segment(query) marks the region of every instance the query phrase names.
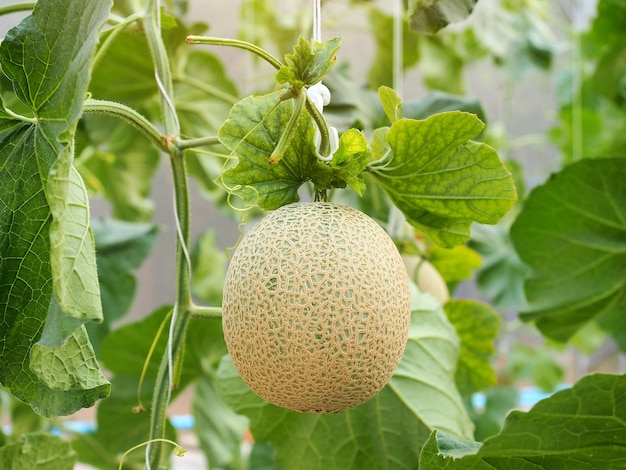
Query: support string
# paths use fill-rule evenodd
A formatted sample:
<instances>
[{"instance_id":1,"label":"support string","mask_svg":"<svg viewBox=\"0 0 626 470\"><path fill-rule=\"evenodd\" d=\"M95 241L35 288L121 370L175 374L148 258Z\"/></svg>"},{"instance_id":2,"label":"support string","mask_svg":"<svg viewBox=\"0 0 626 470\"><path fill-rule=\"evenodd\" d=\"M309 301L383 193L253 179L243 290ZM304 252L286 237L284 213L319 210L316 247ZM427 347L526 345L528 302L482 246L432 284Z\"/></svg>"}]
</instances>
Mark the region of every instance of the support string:
<instances>
[{"instance_id":1,"label":"support string","mask_svg":"<svg viewBox=\"0 0 626 470\"><path fill-rule=\"evenodd\" d=\"M313 25L312 38L314 41L321 42L321 0L313 0Z\"/></svg>"}]
</instances>

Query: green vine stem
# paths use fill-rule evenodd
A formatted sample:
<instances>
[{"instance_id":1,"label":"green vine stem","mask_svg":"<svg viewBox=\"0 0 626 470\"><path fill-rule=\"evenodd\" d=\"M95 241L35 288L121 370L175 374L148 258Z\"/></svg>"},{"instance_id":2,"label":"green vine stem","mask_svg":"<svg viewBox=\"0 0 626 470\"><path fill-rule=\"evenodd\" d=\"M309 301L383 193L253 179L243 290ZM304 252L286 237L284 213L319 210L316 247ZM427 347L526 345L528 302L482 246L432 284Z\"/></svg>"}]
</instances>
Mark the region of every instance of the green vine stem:
<instances>
[{"instance_id":1,"label":"green vine stem","mask_svg":"<svg viewBox=\"0 0 626 470\"><path fill-rule=\"evenodd\" d=\"M187 44L201 44L222 46L239 48L253 53L265 60L278 70L284 65L269 53L260 47L248 42L240 40L213 37L197 36L190 35L186 39Z\"/></svg>"},{"instance_id":2,"label":"green vine stem","mask_svg":"<svg viewBox=\"0 0 626 470\"><path fill-rule=\"evenodd\" d=\"M20 12L26 11L30 11L34 9L36 2L26 2L24 3L14 4L0 7L0 16Z\"/></svg>"},{"instance_id":3,"label":"green vine stem","mask_svg":"<svg viewBox=\"0 0 626 470\"><path fill-rule=\"evenodd\" d=\"M221 320L222 316L222 307L209 307L193 305L191 311L192 318L211 320Z\"/></svg>"},{"instance_id":4,"label":"green vine stem","mask_svg":"<svg viewBox=\"0 0 626 470\"><path fill-rule=\"evenodd\" d=\"M146 451L148 469L159 469L162 453L162 441L165 437L168 407L172 390L178 382L177 372L182 361L186 332L191 317L192 303L190 289L190 271L188 250L190 235L190 219L189 196L186 164L182 150L175 145L179 139L180 128L173 102L173 82L167 53L161 35L159 0L147 0L145 5L144 28L155 66L155 78L161 93L161 106L166 137L166 146L170 157L175 195L175 213L177 225L176 266L176 304L170 325L168 348L161 361L155 386L151 411L150 440L154 443L149 445Z\"/></svg>"},{"instance_id":5,"label":"green vine stem","mask_svg":"<svg viewBox=\"0 0 626 470\"><path fill-rule=\"evenodd\" d=\"M120 118L137 129L143 134L159 149L164 152L168 152L168 146L165 138L161 133L149 120L139 113L131 108L123 104L104 100L99 100L89 99L84 101L82 109L84 113L103 114Z\"/></svg>"},{"instance_id":6,"label":"green vine stem","mask_svg":"<svg viewBox=\"0 0 626 470\"><path fill-rule=\"evenodd\" d=\"M178 140L175 144L178 149L182 151L183 150L195 148L199 147L216 145L221 144L217 136L208 136L206 137L197 138L189 139L184 139Z\"/></svg>"}]
</instances>

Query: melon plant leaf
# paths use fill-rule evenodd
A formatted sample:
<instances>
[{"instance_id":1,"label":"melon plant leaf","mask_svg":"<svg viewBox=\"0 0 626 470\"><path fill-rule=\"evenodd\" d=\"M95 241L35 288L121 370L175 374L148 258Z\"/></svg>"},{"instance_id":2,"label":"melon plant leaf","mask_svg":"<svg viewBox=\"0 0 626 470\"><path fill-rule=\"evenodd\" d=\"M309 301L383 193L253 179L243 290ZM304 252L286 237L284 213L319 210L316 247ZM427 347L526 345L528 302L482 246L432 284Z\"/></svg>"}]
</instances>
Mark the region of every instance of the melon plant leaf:
<instances>
[{"instance_id":1,"label":"melon plant leaf","mask_svg":"<svg viewBox=\"0 0 626 470\"><path fill-rule=\"evenodd\" d=\"M468 113L453 111L434 115L424 120L402 119L394 123L388 131L386 140L391 150L386 157L369 165L367 170L385 190L393 202L404 214L411 224L425 232L441 245L449 247L466 242L470 236L470 226L473 221L494 225L510 208L517 198L512 177L502 163L494 149L485 144L471 141L482 129L484 125L476 116Z\"/></svg>"},{"instance_id":2,"label":"melon plant leaf","mask_svg":"<svg viewBox=\"0 0 626 470\"><path fill-rule=\"evenodd\" d=\"M280 102L281 91L270 94L257 97L248 97L238 103L232 108L229 118L218 131L219 140L238 158L238 165L224 172L217 182L229 192L240 197L247 207L256 204L263 209L270 210L286 204L298 201L297 189L305 180L304 171L300 163L307 157L296 154L296 149L313 157L312 138L313 128L309 125L306 118L300 119L291 144L285 152L281 161L274 165L268 163L269 158L276 146L292 112L292 101Z\"/></svg>"},{"instance_id":3,"label":"melon plant leaf","mask_svg":"<svg viewBox=\"0 0 626 470\"><path fill-rule=\"evenodd\" d=\"M277 81L282 84L289 83L291 87L298 89L314 85L319 82L326 76L333 66L336 60L335 54L341 46L342 38L337 37L323 42L312 41L308 41L300 37L298 44L294 48L294 52L285 56L285 65L281 67L277 74Z\"/></svg>"},{"instance_id":4,"label":"melon plant leaf","mask_svg":"<svg viewBox=\"0 0 626 470\"><path fill-rule=\"evenodd\" d=\"M626 316L626 188L624 184L626 176L626 158L582 160L572 164L553 176L543 185L534 189L529 196L522 211L511 228L511 238L521 259L532 269L525 285L528 306L521 316L525 321L533 321L545 336L564 343L587 323L606 315L619 315L622 319L621 325L611 333L616 335L623 334L626 324L623 320Z\"/></svg>"},{"instance_id":5,"label":"melon plant leaf","mask_svg":"<svg viewBox=\"0 0 626 470\"><path fill-rule=\"evenodd\" d=\"M470 15L478 0L410 0L409 5L409 17L412 30L427 34L435 34L441 29L452 23L458 22L463 20Z\"/></svg>"},{"instance_id":6,"label":"melon plant leaf","mask_svg":"<svg viewBox=\"0 0 626 470\"><path fill-rule=\"evenodd\" d=\"M76 460L76 454L69 443L60 437L41 433L32 433L23 436L19 441L0 447L0 467L13 470L30 470L40 468L44 468L47 470L73 470Z\"/></svg>"},{"instance_id":7,"label":"melon plant leaf","mask_svg":"<svg viewBox=\"0 0 626 470\"><path fill-rule=\"evenodd\" d=\"M579 469L600 468L610 470L622 468L626 465L626 424L623 419L626 414L626 375L593 374L583 378L570 389L563 390L539 402L528 412L513 411L508 416L500 433L487 439L483 444L468 442L462 442L434 431L423 448L420 460L420 470L448 469L452 470L505 468L534 469L551 469L558 468Z\"/></svg>"},{"instance_id":8,"label":"melon plant leaf","mask_svg":"<svg viewBox=\"0 0 626 470\"><path fill-rule=\"evenodd\" d=\"M267 162L278 143L293 112L292 100L280 101L282 91L266 95L247 97L232 108L229 118L218 131L219 139L237 159L237 165L223 172L216 182L228 192L241 198L247 208L257 204L262 209L271 210L299 200L298 189L305 181L311 180L319 190L349 185L359 193L363 193L365 186L362 174L370 156L366 140L362 133L351 128L341 136L338 149L330 162L324 163L316 156L313 144L314 125L308 113L303 113L299 120L289 145L280 161L274 165Z\"/></svg>"},{"instance_id":9,"label":"melon plant leaf","mask_svg":"<svg viewBox=\"0 0 626 470\"><path fill-rule=\"evenodd\" d=\"M49 310L60 307L52 285L59 282L58 272L50 257L51 239L59 235L52 223L52 199L63 191L60 183L48 189L49 174L59 156L70 157L74 126L79 116L89 77L90 60L97 41L99 28L107 18L111 2L49 0L38 2L31 15L7 33L0 47L0 59L3 71L11 82L16 95L35 118L18 122L7 119L4 112L0 132L0 239L0 298L2 366L0 370L0 380L5 388L30 405L39 413L49 417L73 412L82 407L90 406L109 393L109 385L100 378L78 377L68 372L53 386L41 380L32 369L42 366L32 363L31 350L40 337ZM70 341L57 350L54 345L60 338L52 336L41 348L53 348L56 352L40 357L53 358L59 368L70 367L70 361L85 358L85 370L92 370L95 358L87 341ZM95 264L88 261L74 265L77 280L96 279ZM91 306L74 305L67 307L74 301L62 292L59 298L70 312L83 311ZM83 219L69 233L89 234ZM76 189L77 178L66 180L67 188ZM57 333L70 333L66 322ZM78 245L67 239L68 244L76 252ZM61 276L62 282L67 282L67 276Z\"/></svg>"},{"instance_id":10,"label":"melon plant leaf","mask_svg":"<svg viewBox=\"0 0 626 470\"><path fill-rule=\"evenodd\" d=\"M480 302L471 300L456 300L452 299L444 304L444 309L449 320L455 328L461 342L460 354L455 376L457 385L463 396L468 398L473 393L496 384L496 377L495 372L491 364L491 360L495 354L495 341L499 332L500 318L489 306Z\"/></svg>"},{"instance_id":11,"label":"melon plant leaf","mask_svg":"<svg viewBox=\"0 0 626 470\"><path fill-rule=\"evenodd\" d=\"M430 296L423 296L414 310L405 354L395 374L388 385L371 400L357 407L334 414L304 414L277 407L261 399L248 388L238 374L229 356L224 357L218 371L220 392L226 402L238 412L247 416L256 442L272 442L278 462L284 470L325 468L332 469L359 468L398 468L415 469L419 448L432 428L441 428L460 438L471 438L473 428L454 383L454 372L457 362L459 345L454 329L447 320L437 300Z\"/></svg>"},{"instance_id":12,"label":"melon plant leaf","mask_svg":"<svg viewBox=\"0 0 626 470\"><path fill-rule=\"evenodd\" d=\"M67 315L85 321L102 321L103 317L97 272L94 237L89 225L90 220L88 195L82 179L73 164L73 146L71 142L58 156L51 168L45 190L52 217L50 228L50 256L54 291L62 311Z\"/></svg>"}]
</instances>

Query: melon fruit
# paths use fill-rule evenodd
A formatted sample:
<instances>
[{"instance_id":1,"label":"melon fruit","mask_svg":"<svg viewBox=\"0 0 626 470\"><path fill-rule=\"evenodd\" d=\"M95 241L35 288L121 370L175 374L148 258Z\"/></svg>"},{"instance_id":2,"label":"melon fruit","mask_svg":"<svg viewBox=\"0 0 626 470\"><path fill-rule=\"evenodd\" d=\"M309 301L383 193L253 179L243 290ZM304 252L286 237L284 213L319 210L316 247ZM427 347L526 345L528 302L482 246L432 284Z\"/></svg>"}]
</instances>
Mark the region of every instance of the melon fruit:
<instances>
[{"instance_id":1,"label":"melon fruit","mask_svg":"<svg viewBox=\"0 0 626 470\"><path fill-rule=\"evenodd\" d=\"M391 378L402 356L407 340L411 313L408 277L401 257L388 234L367 215L351 207L324 202L289 204L274 211L259 221L240 242L230 262L225 279L223 302L223 329L228 350L239 373L251 390L264 399L278 406L301 412L328 413L354 407L374 397Z\"/></svg>"}]
</instances>

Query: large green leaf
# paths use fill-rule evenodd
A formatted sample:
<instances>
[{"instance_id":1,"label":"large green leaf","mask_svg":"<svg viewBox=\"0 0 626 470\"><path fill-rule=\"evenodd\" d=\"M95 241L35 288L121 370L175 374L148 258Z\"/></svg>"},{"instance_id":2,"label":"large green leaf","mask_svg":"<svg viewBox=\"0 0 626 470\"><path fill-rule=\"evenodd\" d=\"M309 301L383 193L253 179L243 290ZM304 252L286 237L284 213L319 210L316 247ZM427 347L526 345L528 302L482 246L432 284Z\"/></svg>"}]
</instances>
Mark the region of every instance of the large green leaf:
<instances>
[{"instance_id":1,"label":"large green leaf","mask_svg":"<svg viewBox=\"0 0 626 470\"><path fill-rule=\"evenodd\" d=\"M409 3L409 12L412 29L422 33L431 34L435 33L449 24L461 21L471 14L474 7L478 0L411 0Z\"/></svg>"},{"instance_id":2,"label":"large green leaf","mask_svg":"<svg viewBox=\"0 0 626 470\"><path fill-rule=\"evenodd\" d=\"M555 175L543 185L532 191L511 230L511 237L521 259L532 268L525 285L528 306L521 319L534 322L544 335L561 342L566 341L585 324L604 315L619 315L622 320L611 333L616 335L623 334L626 324L623 320L626 314L626 185L626 158L584 160L574 163Z\"/></svg>"},{"instance_id":3,"label":"large green leaf","mask_svg":"<svg viewBox=\"0 0 626 470\"><path fill-rule=\"evenodd\" d=\"M0 250L0 260L0 350L2 354L0 380L14 395L27 402L39 413L48 416L70 413L107 395L109 387L102 377L81 377L71 370L70 362L84 357L84 370L94 370L95 357L82 329L77 330L74 339L61 345L61 335L67 336L72 330L65 316L98 317L98 311L87 312L97 303L93 287L96 265L89 247L83 248L76 238L91 239L80 180L66 162L54 165L58 156L71 160L73 128L79 116L89 77L90 60L98 37L98 30L107 17L111 2L49 0L38 2L32 14L8 32L0 46L0 59L4 73L11 81L16 95L37 119L11 120L4 112L0 118ZM40 337L49 311L59 324L45 327L49 333L38 348L47 352L36 357L50 359L64 375L56 377L34 373L35 369L42 371L43 363L33 364L31 350ZM71 283L81 283L88 279L91 298L85 306L80 292L72 292ZM81 211L75 227L67 225L65 211ZM58 170L63 164L68 178L63 182L49 175L52 169ZM68 201L61 201L62 194L68 194Z\"/></svg>"},{"instance_id":4,"label":"large green leaf","mask_svg":"<svg viewBox=\"0 0 626 470\"><path fill-rule=\"evenodd\" d=\"M357 407L334 414L321 415L297 413L269 404L250 391L238 374L230 358L226 355L218 371L220 391L226 402L238 412L248 416L256 442L270 441L276 450L276 459L285 470L292 469L401 468L412 469L416 467L418 449L431 428L440 428L460 438L471 438L472 427L454 383L454 373L457 361L459 344L454 329L448 322L438 302L432 296L422 296L418 307L414 308L408 342L403 359L388 385L371 400Z\"/></svg>"},{"instance_id":5,"label":"large green leaf","mask_svg":"<svg viewBox=\"0 0 626 470\"><path fill-rule=\"evenodd\" d=\"M46 469L47 470L73 470L76 460L76 454L68 442L59 437L46 434L33 433L23 436L21 440L15 443L0 448L0 467L5 469L18 470Z\"/></svg>"},{"instance_id":6,"label":"large green leaf","mask_svg":"<svg viewBox=\"0 0 626 470\"><path fill-rule=\"evenodd\" d=\"M420 470L470 469L477 470L498 468L550 470L560 468L576 470L597 469L616 470L626 467L626 375L614 375L594 374L583 378L570 389L563 390L537 404L528 412L514 411L508 415L501 433L488 439L483 443L464 442L433 432L423 449L420 461Z\"/></svg>"},{"instance_id":7,"label":"large green leaf","mask_svg":"<svg viewBox=\"0 0 626 470\"><path fill-rule=\"evenodd\" d=\"M424 231L443 246L453 246L466 242L470 236L470 226L473 221L494 225L508 210L517 198L512 178L494 150L485 144L470 141L483 129L483 123L473 114L453 111L434 115L424 120L402 119L392 124L386 139L390 150L384 158L369 165L368 170L383 187L393 202L405 215L410 223Z\"/></svg>"}]
</instances>

